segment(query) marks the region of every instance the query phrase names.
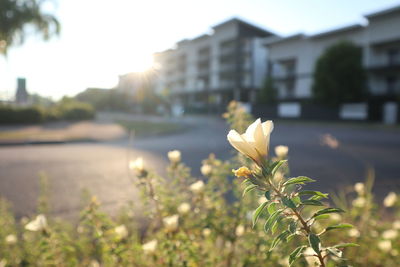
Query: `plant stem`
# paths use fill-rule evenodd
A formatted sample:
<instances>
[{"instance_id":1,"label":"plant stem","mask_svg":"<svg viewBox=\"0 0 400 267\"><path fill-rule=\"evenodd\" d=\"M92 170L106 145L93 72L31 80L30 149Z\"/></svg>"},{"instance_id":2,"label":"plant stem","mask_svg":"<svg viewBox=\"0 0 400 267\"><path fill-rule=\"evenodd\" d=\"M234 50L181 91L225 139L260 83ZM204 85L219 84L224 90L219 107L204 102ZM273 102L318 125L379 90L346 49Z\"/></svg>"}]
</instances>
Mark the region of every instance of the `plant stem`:
<instances>
[{"instance_id":1,"label":"plant stem","mask_svg":"<svg viewBox=\"0 0 400 267\"><path fill-rule=\"evenodd\" d=\"M310 227L301 215L296 208L290 208L294 213L297 218L298 218L307 234L307 238L312 232ZM271 187L279 197L281 199L284 197L282 193L271 183L270 179L267 179L268 182ZM320 250L317 252L317 256L320 262L320 267L325 267L325 263L324 262L323 257Z\"/></svg>"}]
</instances>

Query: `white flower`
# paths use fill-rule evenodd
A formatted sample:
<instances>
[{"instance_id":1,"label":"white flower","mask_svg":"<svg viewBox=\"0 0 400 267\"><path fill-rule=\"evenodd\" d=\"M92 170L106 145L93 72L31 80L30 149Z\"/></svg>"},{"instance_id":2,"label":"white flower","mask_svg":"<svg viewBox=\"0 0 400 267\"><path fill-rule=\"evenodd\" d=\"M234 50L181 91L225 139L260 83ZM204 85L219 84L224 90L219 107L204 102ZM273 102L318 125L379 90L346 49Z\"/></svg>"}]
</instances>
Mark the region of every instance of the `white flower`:
<instances>
[{"instance_id":1,"label":"white flower","mask_svg":"<svg viewBox=\"0 0 400 267\"><path fill-rule=\"evenodd\" d=\"M205 237L207 237L211 234L211 230L208 228L204 228L202 231L202 235Z\"/></svg>"},{"instance_id":2,"label":"white flower","mask_svg":"<svg viewBox=\"0 0 400 267\"><path fill-rule=\"evenodd\" d=\"M399 230L400 228L400 220L397 220L393 222L393 228L397 230Z\"/></svg>"},{"instance_id":3,"label":"white flower","mask_svg":"<svg viewBox=\"0 0 400 267\"><path fill-rule=\"evenodd\" d=\"M180 204L177 209L180 214L186 214L190 211L191 207L191 205L190 204L185 202L185 203Z\"/></svg>"},{"instance_id":4,"label":"white flower","mask_svg":"<svg viewBox=\"0 0 400 267\"><path fill-rule=\"evenodd\" d=\"M40 231L45 229L46 227L47 229L47 222L46 217L42 214L41 214L37 216L36 219L30 222L26 225L25 224L25 229L31 231Z\"/></svg>"},{"instance_id":5,"label":"white flower","mask_svg":"<svg viewBox=\"0 0 400 267\"><path fill-rule=\"evenodd\" d=\"M241 236L245 233L245 227L242 225L238 225L235 230L235 232L236 236L240 237Z\"/></svg>"},{"instance_id":6,"label":"white flower","mask_svg":"<svg viewBox=\"0 0 400 267\"><path fill-rule=\"evenodd\" d=\"M335 222L338 222L342 220L342 216L341 215L336 213L332 213L331 215L330 213L330 219Z\"/></svg>"},{"instance_id":7,"label":"white flower","mask_svg":"<svg viewBox=\"0 0 400 267\"><path fill-rule=\"evenodd\" d=\"M363 195L365 192L365 185L363 183L359 182L354 185L354 189L359 195Z\"/></svg>"},{"instance_id":8,"label":"white flower","mask_svg":"<svg viewBox=\"0 0 400 267\"><path fill-rule=\"evenodd\" d=\"M142 157L140 157L133 161L130 161L129 166L129 168L134 170L135 171L140 173L144 171L144 161Z\"/></svg>"},{"instance_id":9,"label":"white flower","mask_svg":"<svg viewBox=\"0 0 400 267\"><path fill-rule=\"evenodd\" d=\"M189 189L194 193L199 193L203 191L205 185L203 181L200 180L190 185Z\"/></svg>"},{"instance_id":10,"label":"white flower","mask_svg":"<svg viewBox=\"0 0 400 267\"><path fill-rule=\"evenodd\" d=\"M125 225L121 225L116 227L115 226L114 230L118 237L122 239L126 238L128 235L128 231Z\"/></svg>"},{"instance_id":11,"label":"white flower","mask_svg":"<svg viewBox=\"0 0 400 267\"><path fill-rule=\"evenodd\" d=\"M354 228L353 228L348 231L348 235L351 237L359 237L360 235L360 233L358 229Z\"/></svg>"},{"instance_id":12,"label":"white flower","mask_svg":"<svg viewBox=\"0 0 400 267\"><path fill-rule=\"evenodd\" d=\"M5 242L8 244L13 245L17 243L17 238L14 234L10 234L5 237Z\"/></svg>"},{"instance_id":13,"label":"white flower","mask_svg":"<svg viewBox=\"0 0 400 267\"><path fill-rule=\"evenodd\" d=\"M359 197L357 198L352 201L352 205L356 207L360 208L364 207L366 203L366 199L363 197Z\"/></svg>"},{"instance_id":14,"label":"white flower","mask_svg":"<svg viewBox=\"0 0 400 267\"><path fill-rule=\"evenodd\" d=\"M382 238L384 239L391 240L395 239L398 235L398 234L397 230L391 229L387 230L382 233Z\"/></svg>"},{"instance_id":15,"label":"white flower","mask_svg":"<svg viewBox=\"0 0 400 267\"><path fill-rule=\"evenodd\" d=\"M156 250L158 242L157 240L152 240L142 245L142 250L143 248L144 253L148 254L152 253Z\"/></svg>"},{"instance_id":16,"label":"white flower","mask_svg":"<svg viewBox=\"0 0 400 267\"><path fill-rule=\"evenodd\" d=\"M212 170L212 166L208 164L204 164L203 166L202 164L201 170L200 168L202 175L207 176L209 176L211 174Z\"/></svg>"},{"instance_id":17,"label":"white flower","mask_svg":"<svg viewBox=\"0 0 400 267\"><path fill-rule=\"evenodd\" d=\"M169 216L164 218L163 221L165 227L168 232L172 232L176 230L177 230L178 227L179 215L176 214L176 215Z\"/></svg>"},{"instance_id":18,"label":"white flower","mask_svg":"<svg viewBox=\"0 0 400 267\"><path fill-rule=\"evenodd\" d=\"M395 204L397 200L397 196L396 193L392 192L391 192L385 197L384 202L383 201L385 207L391 207Z\"/></svg>"},{"instance_id":19,"label":"white flower","mask_svg":"<svg viewBox=\"0 0 400 267\"><path fill-rule=\"evenodd\" d=\"M237 150L241 153L247 156L256 162L260 165L263 161L264 158L268 155L269 149L270 135L273 129L273 121L268 121L261 123L261 119L258 119L248 127L245 133L241 135L236 131L232 130L228 133L227 138L231 145Z\"/></svg>"},{"instance_id":20,"label":"white flower","mask_svg":"<svg viewBox=\"0 0 400 267\"><path fill-rule=\"evenodd\" d=\"M181 161L181 152L178 150L168 151L168 156L169 160L173 163L177 163Z\"/></svg>"},{"instance_id":21,"label":"white flower","mask_svg":"<svg viewBox=\"0 0 400 267\"><path fill-rule=\"evenodd\" d=\"M385 252L389 252L392 248L392 244L390 240L383 240L378 242L378 247L381 251Z\"/></svg>"},{"instance_id":22,"label":"white flower","mask_svg":"<svg viewBox=\"0 0 400 267\"><path fill-rule=\"evenodd\" d=\"M282 159L287 157L287 156L289 149L287 146L280 145L275 147L275 153L277 156L277 157Z\"/></svg>"},{"instance_id":23,"label":"white flower","mask_svg":"<svg viewBox=\"0 0 400 267\"><path fill-rule=\"evenodd\" d=\"M93 259L93 260L90 261L89 266L92 267L100 267L101 266L99 262L98 261Z\"/></svg>"}]
</instances>

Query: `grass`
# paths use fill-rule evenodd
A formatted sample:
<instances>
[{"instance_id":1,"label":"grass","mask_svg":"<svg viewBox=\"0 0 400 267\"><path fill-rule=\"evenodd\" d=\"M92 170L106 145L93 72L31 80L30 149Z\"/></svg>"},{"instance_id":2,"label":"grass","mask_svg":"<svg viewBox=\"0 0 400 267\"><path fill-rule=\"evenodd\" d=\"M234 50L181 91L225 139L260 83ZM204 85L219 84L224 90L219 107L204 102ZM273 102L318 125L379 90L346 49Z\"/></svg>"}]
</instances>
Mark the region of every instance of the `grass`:
<instances>
[{"instance_id":1,"label":"grass","mask_svg":"<svg viewBox=\"0 0 400 267\"><path fill-rule=\"evenodd\" d=\"M162 122L140 121L132 121L118 120L120 121L116 121L127 130L130 131L134 131L136 137L137 136L150 136L166 134L174 133L183 130L183 126L179 124L175 123L167 122Z\"/></svg>"}]
</instances>

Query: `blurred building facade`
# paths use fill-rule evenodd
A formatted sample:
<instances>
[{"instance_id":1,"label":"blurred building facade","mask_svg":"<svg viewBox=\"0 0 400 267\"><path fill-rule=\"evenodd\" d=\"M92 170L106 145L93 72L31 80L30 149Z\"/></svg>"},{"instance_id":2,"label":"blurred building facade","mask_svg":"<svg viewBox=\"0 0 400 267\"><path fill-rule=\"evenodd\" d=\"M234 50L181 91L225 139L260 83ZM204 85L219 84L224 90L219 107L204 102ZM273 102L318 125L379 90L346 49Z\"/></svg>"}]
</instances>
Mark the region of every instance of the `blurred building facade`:
<instances>
[{"instance_id":1,"label":"blurred building facade","mask_svg":"<svg viewBox=\"0 0 400 267\"><path fill-rule=\"evenodd\" d=\"M230 100L234 99L245 102L254 102L257 94L263 83L267 73L267 58L268 54L263 44L263 38L277 35L273 33L238 19L234 18L212 27L212 34L205 34L190 40L184 40L177 43L175 48L154 54L154 61L158 71L155 83L156 90L166 92L173 102L177 102L187 107L197 108L224 107Z\"/></svg>"},{"instance_id":2,"label":"blurred building facade","mask_svg":"<svg viewBox=\"0 0 400 267\"><path fill-rule=\"evenodd\" d=\"M30 104L29 101L29 95L26 88L26 79L24 78L17 78L17 88L15 96L15 104L19 106L25 106Z\"/></svg>"},{"instance_id":3,"label":"blurred building facade","mask_svg":"<svg viewBox=\"0 0 400 267\"><path fill-rule=\"evenodd\" d=\"M313 81L313 73L316 61L321 54L330 46L342 40L350 41L361 47L363 52L363 63L364 67L367 71L367 77L369 93L375 96L387 96L400 95L400 6L364 16L369 23L365 25L354 25L310 36L299 34L283 38L275 37L266 39L265 43L269 53L270 69L270 73L278 90L278 98L281 100L297 100L311 97L312 93L311 89Z\"/></svg>"}]
</instances>

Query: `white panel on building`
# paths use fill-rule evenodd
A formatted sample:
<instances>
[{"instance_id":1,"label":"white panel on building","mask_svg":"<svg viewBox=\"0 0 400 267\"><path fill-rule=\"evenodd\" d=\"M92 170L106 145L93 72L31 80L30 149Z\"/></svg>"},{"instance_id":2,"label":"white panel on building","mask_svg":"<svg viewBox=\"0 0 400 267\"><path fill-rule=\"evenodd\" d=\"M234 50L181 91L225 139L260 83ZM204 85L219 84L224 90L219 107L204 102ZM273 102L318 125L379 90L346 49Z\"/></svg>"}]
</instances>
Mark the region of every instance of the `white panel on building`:
<instances>
[{"instance_id":1,"label":"white panel on building","mask_svg":"<svg viewBox=\"0 0 400 267\"><path fill-rule=\"evenodd\" d=\"M367 105L366 103L352 103L350 104L344 104L341 106L339 115L341 119L359 120L363 120L367 119L368 116Z\"/></svg>"},{"instance_id":2,"label":"white panel on building","mask_svg":"<svg viewBox=\"0 0 400 267\"><path fill-rule=\"evenodd\" d=\"M278 115L279 117L288 118L295 118L300 117L301 113L301 107L300 103L294 102L292 103L282 103L278 105Z\"/></svg>"}]
</instances>

